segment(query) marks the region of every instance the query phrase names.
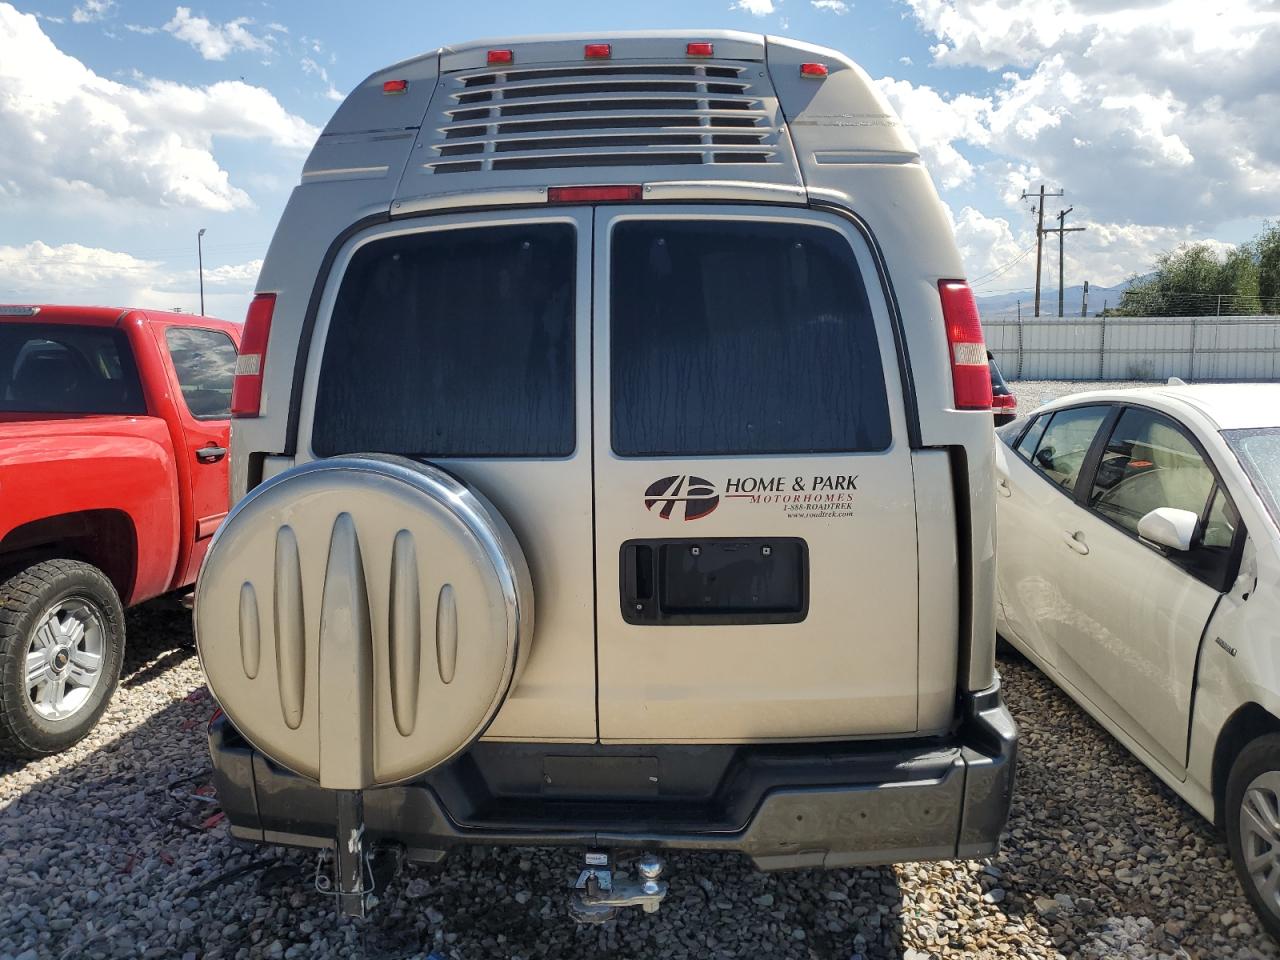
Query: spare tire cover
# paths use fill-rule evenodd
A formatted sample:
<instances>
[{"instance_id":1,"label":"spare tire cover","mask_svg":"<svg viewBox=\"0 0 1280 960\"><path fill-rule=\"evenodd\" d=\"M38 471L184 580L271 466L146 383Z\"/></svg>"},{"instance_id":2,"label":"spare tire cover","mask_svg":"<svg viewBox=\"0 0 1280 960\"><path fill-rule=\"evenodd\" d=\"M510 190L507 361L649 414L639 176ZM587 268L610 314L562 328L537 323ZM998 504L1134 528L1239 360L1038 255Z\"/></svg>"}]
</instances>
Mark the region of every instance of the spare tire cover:
<instances>
[{"instance_id":1,"label":"spare tire cover","mask_svg":"<svg viewBox=\"0 0 1280 960\"><path fill-rule=\"evenodd\" d=\"M359 789L415 778L454 757L483 733L518 677L533 634L532 590L525 558L508 524L488 501L443 470L402 458L361 455L314 461L288 471L256 488L233 510L212 541L197 584L195 614L198 651L213 694L235 727L258 749L280 765L335 789Z\"/></svg>"}]
</instances>

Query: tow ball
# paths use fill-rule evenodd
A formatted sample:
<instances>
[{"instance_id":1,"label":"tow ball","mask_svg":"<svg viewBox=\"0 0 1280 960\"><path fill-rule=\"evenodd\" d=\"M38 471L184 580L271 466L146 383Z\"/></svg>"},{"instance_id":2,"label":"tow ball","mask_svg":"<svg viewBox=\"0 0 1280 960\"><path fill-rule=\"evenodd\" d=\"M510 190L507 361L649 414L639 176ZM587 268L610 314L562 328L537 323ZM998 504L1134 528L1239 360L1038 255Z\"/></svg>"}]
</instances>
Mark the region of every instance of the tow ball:
<instances>
[{"instance_id":1,"label":"tow ball","mask_svg":"<svg viewBox=\"0 0 1280 960\"><path fill-rule=\"evenodd\" d=\"M665 867L663 860L652 853L643 855L636 863L637 879L615 872L612 853L601 850L589 850L571 895L570 912L574 919L581 923L603 923L615 918L620 908L638 906L648 913L656 913L668 891L668 883L660 878Z\"/></svg>"}]
</instances>

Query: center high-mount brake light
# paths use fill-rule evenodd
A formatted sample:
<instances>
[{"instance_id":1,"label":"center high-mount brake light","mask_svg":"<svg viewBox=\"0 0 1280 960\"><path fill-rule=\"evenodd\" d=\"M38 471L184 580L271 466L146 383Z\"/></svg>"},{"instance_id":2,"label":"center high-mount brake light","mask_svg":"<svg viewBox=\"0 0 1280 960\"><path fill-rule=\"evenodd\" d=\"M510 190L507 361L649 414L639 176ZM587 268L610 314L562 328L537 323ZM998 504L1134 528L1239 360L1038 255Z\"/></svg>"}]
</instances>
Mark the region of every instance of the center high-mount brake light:
<instances>
[{"instance_id":1,"label":"center high-mount brake light","mask_svg":"<svg viewBox=\"0 0 1280 960\"><path fill-rule=\"evenodd\" d=\"M587 59L606 59L610 58L612 53L611 44L605 43L591 43L584 46L584 57Z\"/></svg>"},{"instance_id":2,"label":"center high-mount brake light","mask_svg":"<svg viewBox=\"0 0 1280 960\"><path fill-rule=\"evenodd\" d=\"M991 378L984 338L975 298L967 282L959 280L939 280L938 285L949 350L953 384L954 406L961 410L991 410L993 401Z\"/></svg>"},{"instance_id":3,"label":"center high-mount brake light","mask_svg":"<svg viewBox=\"0 0 1280 960\"><path fill-rule=\"evenodd\" d=\"M382 87L384 94L401 94L407 92L408 81L403 79L385 81Z\"/></svg>"},{"instance_id":4,"label":"center high-mount brake light","mask_svg":"<svg viewBox=\"0 0 1280 960\"><path fill-rule=\"evenodd\" d=\"M551 203L575 203L633 201L642 200L643 186L638 185L605 185L558 187L548 187L547 201Z\"/></svg>"},{"instance_id":5,"label":"center high-mount brake light","mask_svg":"<svg viewBox=\"0 0 1280 960\"><path fill-rule=\"evenodd\" d=\"M491 66L496 65L508 65L514 62L513 50L509 49L493 49L488 51L487 56L487 64Z\"/></svg>"},{"instance_id":6,"label":"center high-mount brake light","mask_svg":"<svg viewBox=\"0 0 1280 960\"><path fill-rule=\"evenodd\" d=\"M815 78L819 79L827 77L829 72L827 64L821 63L803 63L800 67L800 72L803 77Z\"/></svg>"},{"instance_id":7,"label":"center high-mount brake light","mask_svg":"<svg viewBox=\"0 0 1280 960\"><path fill-rule=\"evenodd\" d=\"M686 49L687 56L696 57L712 57L714 54L714 45L710 42L688 42Z\"/></svg>"},{"instance_id":8,"label":"center high-mount brake light","mask_svg":"<svg viewBox=\"0 0 1280 960\"><path fill-rule=\"evenodd\" d=\"M274 293L256 294L249 307L242 336L241 351L238 356L233 383L231 406L232 416L239 418L258 417L260 412L266 352L276 297Z\"/></svg>"}]
</instances>

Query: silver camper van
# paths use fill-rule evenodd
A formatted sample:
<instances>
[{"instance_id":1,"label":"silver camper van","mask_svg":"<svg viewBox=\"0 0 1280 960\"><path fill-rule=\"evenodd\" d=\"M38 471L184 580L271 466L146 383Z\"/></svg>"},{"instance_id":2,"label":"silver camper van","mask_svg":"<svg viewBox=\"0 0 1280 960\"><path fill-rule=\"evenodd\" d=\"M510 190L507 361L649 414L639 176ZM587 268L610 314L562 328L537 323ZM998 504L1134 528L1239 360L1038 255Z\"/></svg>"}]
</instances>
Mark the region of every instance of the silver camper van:
<instances>
[{"instance_id":1,"label":"silver camper van","mask_svg":"<svg viewBox=\"0 0 1280 960\"><path fill-rule=\"evenodd\" d=\"M199 653L222 712L209 729L219 798L239 839L318 849L318 884L358 914L388 864L438 860L458 844L545 844L575 847L573 910L580 919L605 919L623 905L655 910L667 886L658 854L666 848L743 852L764 870L990 855L1008 816L1017 737L994 672L992 411L987 352L949 223L915 147L864 71L836 51L758 34L658 32L485 41L443 48L374 73L343 102L312 151L270 246L247 322L234 390L232 511L210 548L195 598ZM613 849L642 851L637 877L615 867Z\"/></svg>"}]
</instances>

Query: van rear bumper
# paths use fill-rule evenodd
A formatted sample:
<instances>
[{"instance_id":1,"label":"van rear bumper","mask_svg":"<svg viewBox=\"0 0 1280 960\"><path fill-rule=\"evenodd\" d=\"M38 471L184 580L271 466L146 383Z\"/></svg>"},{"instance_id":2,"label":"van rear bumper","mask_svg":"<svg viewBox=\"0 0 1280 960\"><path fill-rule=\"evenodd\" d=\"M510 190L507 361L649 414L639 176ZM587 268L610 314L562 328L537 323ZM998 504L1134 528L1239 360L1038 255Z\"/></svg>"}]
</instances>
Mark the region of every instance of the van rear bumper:
<instances>
[{"instance_id":1,"label":"van rear bumper","mask_svg":"<svg viewBox=\"0 0 1280 960\"><path fill-rule=\"evenodd\" d=\"M1007 818L1014 779L1017 730L996 686L968 698L963 719L952 737L909 741L735 746L604 747L597 745L480 743L459 759L420 780L364 792L365 838L374 843L400 843L411 860L436 861L459 844L604 846L741 852L765 870L979 857L994 853ZM332 847L337 830L336 794L273 764L245 741L223 715L209 729L217 792L235 837L298 847Z\"/></svg>"}]
</instances>

